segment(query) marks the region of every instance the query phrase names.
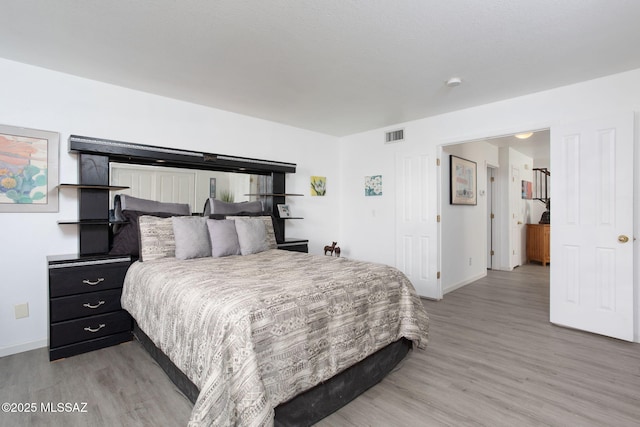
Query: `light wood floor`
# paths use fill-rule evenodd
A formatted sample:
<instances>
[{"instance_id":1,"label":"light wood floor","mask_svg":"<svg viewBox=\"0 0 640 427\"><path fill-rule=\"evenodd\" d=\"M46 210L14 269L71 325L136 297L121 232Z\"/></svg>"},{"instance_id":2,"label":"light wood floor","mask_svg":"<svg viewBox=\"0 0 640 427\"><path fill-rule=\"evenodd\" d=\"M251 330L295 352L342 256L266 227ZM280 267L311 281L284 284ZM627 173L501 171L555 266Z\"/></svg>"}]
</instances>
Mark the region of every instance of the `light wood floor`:
<instances>
[{"instance_id":1,"label":"light wood floor","mask_svg":"<svg viewBox=\"0 0 640 427\"><path fill-rule=\"evenodd\" d=\"M640 426L640 345L553 326L548 321L548 267L527 265L510 272L489 272L488 277L449 294L441 302L423 301L431 318L429 347L424 351L413 351L391 375L347 406L320 422L319 426ZM185 426L192 406L135 341L49 364L45 348L0 359L0 402L33 402L39 405L48 402L87 402L87 413L0 414L0 426L58 425L63 426Z\"/></svg>"}]
</instances>

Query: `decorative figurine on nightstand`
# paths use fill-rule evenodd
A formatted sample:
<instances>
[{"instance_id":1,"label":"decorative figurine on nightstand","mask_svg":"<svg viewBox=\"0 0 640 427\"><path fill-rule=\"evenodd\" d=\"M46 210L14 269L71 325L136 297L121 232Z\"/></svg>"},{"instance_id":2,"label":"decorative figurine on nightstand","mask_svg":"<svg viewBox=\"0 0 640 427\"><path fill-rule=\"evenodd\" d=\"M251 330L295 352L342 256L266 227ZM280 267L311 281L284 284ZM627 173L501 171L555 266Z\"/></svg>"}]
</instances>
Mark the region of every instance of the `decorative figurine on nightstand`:
<instances>
[{"instance_id":1,"label":"decorative figurine on nightstand","mask_svg":"<svg viewBox=\"0 0 640 427\"><path fill-rule=\"evenodd\" d=\"M332 245L330 246L325 246L324 249L324 253L326 256L329 251L330 256L333 256L334 251L337 244L337 242L332 242Z\"/></svg>"},{"instance_id":2,"label":"decorative figurine on nightstand","mask_svg":"<svg viewBox=\"0 0 640 427\"><path fill-rule=\"evenodd\" d=\"M340 247L336 246L338 242L332 242L332 246L325 246L324 249L324 253L326 256L328 252L331 257L335 254L336 257L340 257L341 250Z\"/></svg>"}]
</instances>

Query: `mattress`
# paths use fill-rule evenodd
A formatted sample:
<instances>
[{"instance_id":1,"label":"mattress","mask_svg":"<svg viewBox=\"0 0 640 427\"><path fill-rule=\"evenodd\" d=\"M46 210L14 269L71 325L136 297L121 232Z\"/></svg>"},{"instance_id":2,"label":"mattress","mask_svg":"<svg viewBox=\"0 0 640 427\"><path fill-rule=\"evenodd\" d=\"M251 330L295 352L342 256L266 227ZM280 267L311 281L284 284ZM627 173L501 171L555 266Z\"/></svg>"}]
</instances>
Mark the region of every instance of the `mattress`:
<instances>
[{"instance_id":1,"label":"mattress","mask_svg":"<svg viewBox=\"0 0 640 427\"><path fill-rule=\"evenodd\" d=\"M398 270L385 265L278 250L270 250L251 255L183 260L168 258L134 263L128 271L123 289L122 304L154 343L200 390L189 425L273 425L275 407L339 373L389 344L403 337L413 341L415 347L424 348L427 342L428 318L411 282Z\"/></svg>"}]
</instances>

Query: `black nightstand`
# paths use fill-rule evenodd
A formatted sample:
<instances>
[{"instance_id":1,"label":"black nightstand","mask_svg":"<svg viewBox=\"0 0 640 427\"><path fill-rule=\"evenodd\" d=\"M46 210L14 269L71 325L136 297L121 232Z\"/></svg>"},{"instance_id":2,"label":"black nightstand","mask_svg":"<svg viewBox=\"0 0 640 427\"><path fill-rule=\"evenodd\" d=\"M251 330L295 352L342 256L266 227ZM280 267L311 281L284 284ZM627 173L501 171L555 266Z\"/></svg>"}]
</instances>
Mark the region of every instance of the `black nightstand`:
<instances>
[{"instance_id":1,"label":"black nightstand","mask_svg":"<svg viewBox=\"0 0 640 427\"><path fill-rule=\"evenodd\" d=\"M288 238L281 243L278 243L277 246L278 249L308 253L308 239Z\"/></svg>"},{"instance_id":2,"label":"black nightstand","mask_svg":"<svg viewBox=\"0 0 640 427\"><path fill-rule=\"evenodd\" d=\"M132 321L130 315L120 307L120 298L125 274L131 263L130 256L93 255L95 256L59 255L47 257L49 276L49 314L50 324L49 347L49 357L51 361L110 346L132 340Z\"/></svg>"}]
</instances>

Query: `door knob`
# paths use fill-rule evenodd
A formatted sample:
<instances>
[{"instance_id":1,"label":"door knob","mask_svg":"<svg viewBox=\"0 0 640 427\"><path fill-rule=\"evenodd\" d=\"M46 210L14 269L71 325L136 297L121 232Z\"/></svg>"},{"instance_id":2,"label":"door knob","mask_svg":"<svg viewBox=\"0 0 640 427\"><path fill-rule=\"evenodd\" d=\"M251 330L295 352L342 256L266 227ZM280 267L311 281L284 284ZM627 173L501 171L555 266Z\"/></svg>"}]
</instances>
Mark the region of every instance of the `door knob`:
<instances>
[{"instance_id":1,"label":"door knob","mask_svg":"<svg viewBox=\"0 0 640 427\"><path fill-rule=\"evenodd\" d=\"M629 237L625 235L619 235L618 237L618 241L621 243L625 243L629 241Z\"/></svg>"}]
</instances>

